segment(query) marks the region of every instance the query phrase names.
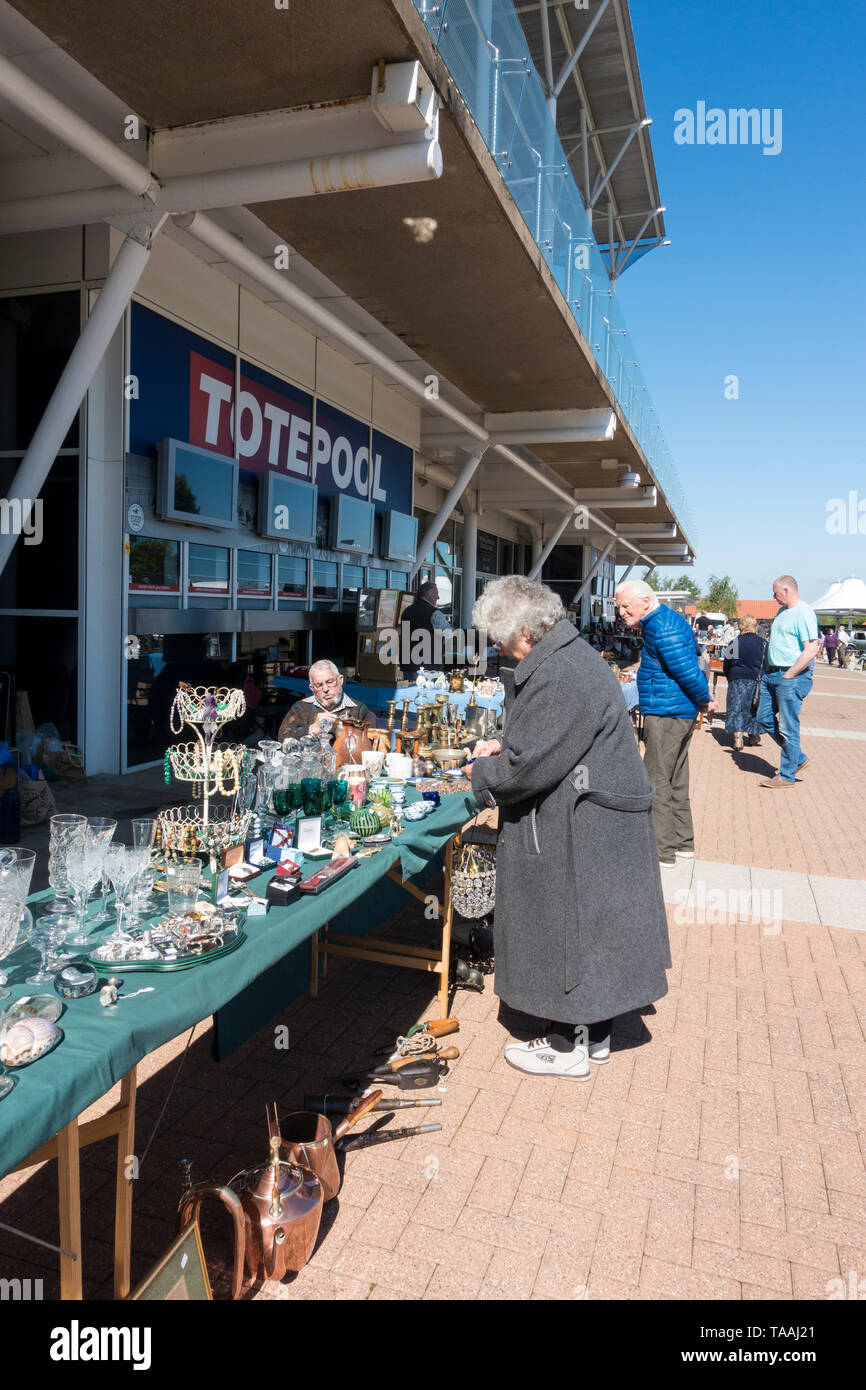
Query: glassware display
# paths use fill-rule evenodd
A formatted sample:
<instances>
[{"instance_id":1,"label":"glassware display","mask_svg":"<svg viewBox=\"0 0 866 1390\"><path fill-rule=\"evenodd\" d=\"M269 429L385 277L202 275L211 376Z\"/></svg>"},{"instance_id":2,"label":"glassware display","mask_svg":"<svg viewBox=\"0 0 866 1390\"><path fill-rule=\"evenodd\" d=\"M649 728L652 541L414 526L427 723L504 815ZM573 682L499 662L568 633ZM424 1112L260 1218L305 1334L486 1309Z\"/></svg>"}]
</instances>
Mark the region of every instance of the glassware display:
<instances>
[{"instance_id":1,"label":"glassware display","mask_svg":"<svg viewBox=\"0 0 866 1390\"><path fill-rule=\"evenodd\" d=\"M139 876L146 867L150 856L150 847L128 848L121 845L110 844L107 848L105 859L105 870L114 890L117 919L116 929L110 940L127 945L131 940L123 928L123 916L127 903L127 899L134 889Z\"/></svg>"},{"instance_id":2,"label":"glassware display","mask_svg":"<svg viewBox=\"0 0 866 1390\"><path fill-rule=\"evenodd\" d=\"M102 840L86 835L79 851L69 857L67 868L67 877L77 909L77 924L75 933L64 937L69 945L83 947L90 943L85 926L87 906L90 895L101 879L108 845Z\"/></svg>"},{"instance_id":3,"label":"glassware display","mask_svg":"<svg viewBox=\"0 0 866 1390\"><path fill-rule=\"evenodd\" d=\"M0 900L14 898L24 903L28 897L36 858L35 851L17 846L0 849Z\"/></svg>"},{"instance_id":4,"label":"glassware display","mask_svg":"<svg viewBox=\"0 0 866 1390\"><path fill-rule=\"evenodd\" d=\"M53 982L55 970L52 959L58 940L58 932L63 933L65 929L47 917L43 917L35 923L29 933L29 939L40 953L40 966L33 975L27 977L25 982L29 985L47 985Z\"/></svg>"},{"instance_id":5,"label":"glassware display","mask_svg":"<svg viewBox=\"0 0 866 1390\"><path fill-rule=\"evenodd\" d=\"M79 848L86 830L87 817L75 814L58 814L50 818L49 863L49 885L54 890L57 912L53 919L56 926L66 928L73 925L72 905L69 899L69 886L66 872L68 855Z\"/></svg>"},{"instance_id":6,"label":"glassware display","mask_svg":"<svg viewBox=\"0 0 866 1390\"><path fill-rule=\"evenodd\" d=\"M0 964L29 939L32 932L33 920L29 911L21 900L10 897L0 898ZM0 968L0 999L9 997L10 991L5 987L8 981L8 974Z\"/></svg>"},{"instance_id":7,"label":"glassware display","mask_svg":"<svg viewBox=\"0 0 866 1390\"><path fill-rule=\"evenodd\" d=\"M348 802L348 782L343 778L330 778L327 783L327 794L330 811L330 830L334 833L344 833L348 828L348 822L347 818L352 806Z\"/></svg>"},{"instance_id":8,"label":"glassware display","mask_svg":"<svg viewBox=\"0 0 866 1390\"><path fill-rule=\"evenodd\" d=\"M157 826L157 819L150 817L138 817L131 820L133 847L137 849L147 848L150 852L148 862L141 876L132 900L131 915L133 922L137 923L140 916L154 912L157 906L152 887L152 859Z\"/></svg>"},{"instance_id":9,"label":"glassware display","mask_svg":"<svg viewBox=\"0 0 866 1390\"><path fill-rule=\"evenodd\" d=\"M87 831L89 835L100 840L106 845L112 841L117 825L117 821L106 817L88 817L87 822ZM99 925L112 920L112 915L106 908L106 898L108 891L108 881L103 871L98 887L100 899L100 909L92 918L93 925Z\"/></svg>"},{"instance_id":10,"label":"glassware display","mask_svg":"<svg viewBox=\"0 0 866 1390\"><path fill-rule=\"evenodd\" d=\"M176 864L168 867L166 876L169 913L183 915L189 913L194 909L197 894L201 880L201 866L197 860L192 863Z\"/></svg>"}]
</instances>

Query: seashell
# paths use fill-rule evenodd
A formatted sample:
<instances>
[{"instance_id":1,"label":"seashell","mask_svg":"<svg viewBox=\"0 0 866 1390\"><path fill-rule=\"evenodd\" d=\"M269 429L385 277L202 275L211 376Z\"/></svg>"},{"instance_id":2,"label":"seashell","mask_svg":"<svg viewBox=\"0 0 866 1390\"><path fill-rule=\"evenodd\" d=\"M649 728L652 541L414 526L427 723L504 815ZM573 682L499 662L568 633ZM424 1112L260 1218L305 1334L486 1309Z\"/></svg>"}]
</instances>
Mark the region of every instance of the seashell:
<instances>
[{"instance_id":1,"label":"seashell","mask_svg":"<svg viewBox=\"0 0 866 1390\"><path fill-rule=\"evenodd\" d=\"M0 1059L5 1065L17 1066L34 1060L55 1045L60 1035L60 1031L52 1021L46 1018L32 1018L25 1022L16 1023L9 1029L0 1045Z\"/></svg>"},{"instance_id":2,"label":"seashell","mask_svg":"<svg viewBox=\"0 0 866 1390\"><path fill-rule=\"evenodd\" d=\"M348 835L342 834L335 838L332 858L339 858L351 855L351 842Z\"/></svg>"}]
</instances>

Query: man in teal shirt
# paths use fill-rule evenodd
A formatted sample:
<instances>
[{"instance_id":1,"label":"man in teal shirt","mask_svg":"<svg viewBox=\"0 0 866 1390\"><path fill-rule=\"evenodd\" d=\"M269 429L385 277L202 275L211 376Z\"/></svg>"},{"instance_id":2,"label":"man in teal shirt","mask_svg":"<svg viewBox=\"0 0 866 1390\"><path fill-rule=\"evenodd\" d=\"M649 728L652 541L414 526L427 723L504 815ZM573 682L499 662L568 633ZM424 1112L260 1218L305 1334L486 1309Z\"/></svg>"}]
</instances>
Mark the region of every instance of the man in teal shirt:
<instances>
[{"instance_id":1,"label":"man in teal shirt","mask_svg":"<svg viewBox=\"0 0 866 1390\"><path fill-rule=\"evenodd\" d=\"M773 584L773 597L782 606L772 625L767 652L767 666L762 680L757 720L781 747L779 775L761 781L760 786L769 789L782 789L794 786L797 772L805 768L809 760L800 749L800 712L802 703L811 688L813 662L821 647L817 618L813 609L800 600L797 583L791 575L782 575Z\"/></svg>"}]
</instances>

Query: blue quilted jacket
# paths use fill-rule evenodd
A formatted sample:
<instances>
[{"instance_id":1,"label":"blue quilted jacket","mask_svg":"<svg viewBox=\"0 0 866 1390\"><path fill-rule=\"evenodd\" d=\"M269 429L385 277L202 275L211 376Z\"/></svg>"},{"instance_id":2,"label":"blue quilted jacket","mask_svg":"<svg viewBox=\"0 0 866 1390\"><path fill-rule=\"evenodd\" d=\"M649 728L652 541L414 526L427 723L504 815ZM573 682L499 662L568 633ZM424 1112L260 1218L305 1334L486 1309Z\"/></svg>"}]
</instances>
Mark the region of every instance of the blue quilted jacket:
<instances>
[{"instance_id":1,"label":"blue quilted jacket","mask_svg":"<svg viewBox=\"0 0 866 1390\"><path fill-rule=\"evenodd\" d=\"M637 679L640 708L644 715L690 718L697 716L698 708L709 700L708 683L698 664L694 636L685 618L665 605L661 604L642 621L644 643Z\"/></svg>"}]
</instances>

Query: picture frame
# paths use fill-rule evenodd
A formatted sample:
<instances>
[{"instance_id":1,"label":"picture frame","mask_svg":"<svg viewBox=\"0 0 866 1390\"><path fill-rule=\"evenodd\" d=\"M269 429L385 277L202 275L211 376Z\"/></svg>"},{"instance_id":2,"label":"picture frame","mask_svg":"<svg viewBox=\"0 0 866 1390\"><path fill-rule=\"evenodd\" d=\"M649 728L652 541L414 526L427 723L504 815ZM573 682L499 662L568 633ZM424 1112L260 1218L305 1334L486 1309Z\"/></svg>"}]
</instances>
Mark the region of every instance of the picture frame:
<instances>
[{"instance_id":1,"label":"picture frame","mask_svg":"<svg viewBox=\"0 0 866 1390\"><path fill-rule=\"evenodd\" d=\"M194 1220L185 1226L162 1257L150 1270L130 1295L130 1301L213 1301L213 1295L205 1261L198 1221Z\"/></svg>"},{"instance_id":2,"label":"picture frame","mask_svg":"<svg viewBox=\"0 0 866 1390\"><path fill-rule=\"evenodd\" d=\"M396 589L381 589L379 593L376 618L376 628L394 627L396 621L399 599L401 591Z\"/></svg>"}]
</instances>

